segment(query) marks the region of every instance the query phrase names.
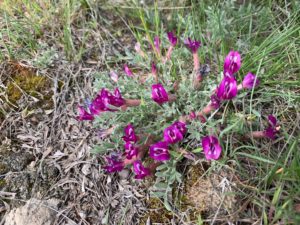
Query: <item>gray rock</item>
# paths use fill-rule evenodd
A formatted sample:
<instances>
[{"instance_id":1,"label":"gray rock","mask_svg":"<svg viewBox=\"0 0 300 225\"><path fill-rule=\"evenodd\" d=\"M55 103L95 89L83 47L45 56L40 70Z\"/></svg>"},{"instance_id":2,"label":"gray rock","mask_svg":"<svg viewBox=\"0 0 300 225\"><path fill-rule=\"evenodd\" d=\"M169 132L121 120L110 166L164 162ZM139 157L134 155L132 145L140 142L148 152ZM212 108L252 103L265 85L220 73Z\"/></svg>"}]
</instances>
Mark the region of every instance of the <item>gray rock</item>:
<instances>
[{"instance_id":1,"label":"gray rock","mask_svg":"<svg viewBox=\"0 0 300 225\"><path fill-rule=\"evenodd\" d=\"M33 199L29 199L24 206L17 208L16 208L12 210L4 216L5 225L22 225L26 224L35 225L50 225L54 222L58 207L59 201L56 199L50 199L45 201L41 200Z\"/></svg>"}]
</instances>

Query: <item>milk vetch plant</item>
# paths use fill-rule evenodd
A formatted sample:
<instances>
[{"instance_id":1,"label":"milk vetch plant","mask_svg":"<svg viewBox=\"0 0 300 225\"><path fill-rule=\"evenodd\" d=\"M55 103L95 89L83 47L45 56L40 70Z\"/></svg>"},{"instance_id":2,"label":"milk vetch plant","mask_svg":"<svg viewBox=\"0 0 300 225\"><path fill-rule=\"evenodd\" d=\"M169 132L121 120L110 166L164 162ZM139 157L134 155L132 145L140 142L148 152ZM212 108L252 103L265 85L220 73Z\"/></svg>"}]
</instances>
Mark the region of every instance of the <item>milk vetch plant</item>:
<instances>
[{"instance_id":1,"label":"milk vetch plant","mask_svg":"<svg viewBox=\"0 0 300 225\"><path fill-rule=\"evenodd\" d=\"M240 93L244 96L249 96L259 84L259 78L251 72L247 73L241 80L239 71L242 66L242 57L240 52L232 50L224 57L223 72L215 71L209 74L205 73L198 54L201 49L201 42L190 37L177 37L174 32L169 32L159 37L153 37L153 46L148 42L150 38L145 38L146 42L138 42L134 47L135 53L127 52L127 56L122 69L96 74L95 88L99 91L90 99L88 104L80 105L77 119L81 121L85 120L92 121L101 131L101 140L96 148L95 152L104 156L105 162L101 167L108 173L118 172L126 168L131 168L137 179L143 179L155 174L160 181L165 179L167 183L167 188L170 192L170 185L176 181L180 181L181 175L176 170L176 164L184 157L191 158L191 156L211 162L227 157L223 150L226 141L223 137L226 132L236 133L243 138L266 138L275 139L280 129L275 118L272 114L268 117L269 125L265 130L257 131L250 130L245 119L241 119L238 113L232 113L225 127L220 119L225 116L224 112L238 101ZM241 121L242 125L237 128L231 129Z\"/></svg>"}]
</instances>

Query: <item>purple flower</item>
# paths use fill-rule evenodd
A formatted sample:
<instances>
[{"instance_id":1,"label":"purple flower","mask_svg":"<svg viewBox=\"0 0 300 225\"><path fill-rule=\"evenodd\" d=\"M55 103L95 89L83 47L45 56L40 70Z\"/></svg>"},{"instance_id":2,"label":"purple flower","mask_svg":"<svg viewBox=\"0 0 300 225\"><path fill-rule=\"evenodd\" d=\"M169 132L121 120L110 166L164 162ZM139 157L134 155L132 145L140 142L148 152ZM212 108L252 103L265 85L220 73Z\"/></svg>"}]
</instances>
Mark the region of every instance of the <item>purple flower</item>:
<instances>
[{"instance_id":1,"label":"purple flower","mask_svg":"<svg viewBox=\"0 0 300 225\"><path fill-rule=\"evenodd\" d=\"M268 117L268 121L269 125L267 129L264 132L265 136L266 136L273 140L276 139L276 136L279 130L279 128L277 126L277 120L273 115L269 115Z\"/></svg>"},{"instance_id":2,"label":"purple flower","mask_svg":"<svg viewBox=\"0 0 300 225\"><path fill-rule=\"evenodd\" d=\"M217 138L214 136L206 136L202 138L202 145L206 159L209 160L215 160L219 159L220 155L221 155L222 149L219 143Z\"/></svg>"},{"instance_id":3,"label":"purple flower","mask_svg":"<svg viewBox=\"0 0 300 225\"><path fill-rule=\"evenodd\" d=\"M189 39L184 40L184 45L185 43L186 47L190 49L192 53L197 53L198 49L201 45L201 42L195 40L191 40L191 38L187 38Z\"/></svg>"},{"instance_id":4,"label":"purple flower","mask_svg":"<svg viewBox=\"0 0 300 225\"><path fill-rule=\"evenodd\" d=\"M271 115L269 115L268 118L268 122L270 126L275 127L277 124L277 120L275 116Z\"/></svg>"},{"instance_id":5,"label":"purple flower","mask_svg":"<svg viewBox=\"0 0 300 225\"><path fill-rule=\"evenodd\" d=\"M125 104L125 100L123 98L119 89L117 87L114 92L114 96L112 96L111 95L109 104L115 106L115 107L119 107Z\"/></svg>"},{"instance_id":6,"label":"purple flower","mask_svg":"<svg viewBox=\"0 0 300 225\"><path fill-rule=\"evenodd\" d=\"M124 130L125 136L123 136L123 140L126 142L131 142L136 143L138 140L138 138L135 133L133 125L129 124L124 128Z\"/></svg>"},{"instance_id":7,"label":"purple flower","mask_svg":"<svg viewBox=\"0 0 300 225\"><path fill-rule=\"evenodd\" d=\"M189 118L192 119L196 119L197 115L196 115L195 111L191 111L189 115Z\"/></svg>"},{"instance_id":8,"label":"purple flower","mask_svg":"<svg viewBox=\"0 0 300 225\"><path fill-rule=\"evenodd\" d=\"M154 45L157 51L159 52L160 50L160 42L161 44L160 39L158 36L155 36L154 39Z\"/></svg>"},{"instance_id":9,"label":"purple flower","mask_svg":"<svg viewBox=\"0 0 300 225\"><path fill-rule=\"evenodd\" d=\"M85 107L79 106L78 105L79 116L76 117L76 119L81 121L84 120L93 120L94 118L94 116L86 111L84 108Z\"/></svg>"},{"instance_id":10,"label":"purple flower","mask_svg":"<svg viewBox=\"0 0 300 225\"><path fill-rule=\"evenodd\" d=\"M138 155L139 149L139 148L132 143L130 142L126 142L124 146L125 150L126 158L129 160Z\"/></svg>"},{"instance_id":11,"label":"purple flower","mask_svg":"<svg viewBox=\"0 0 300 225\"><path fill-rule=\"evenodd\" d=\"M138 41L135 45L135 49L137 53L141 55L143 57L145 57L145 54L141 48L141 45Z\"/></svg>"},{"instance_id":12,"label":"purple flower","mask_svg":"<svg viewBox=\"0 0 300 225\"><path fill-rule=\"evenodd\" d=\"M108 102L107 97L108 99L107 93L101 91L101 93L97 95L90 105L89 108L90 112L94 115L98 115L102 112L107 111L114 111L108 108Z\"/></svg>"},{"instance_id":13,"label":"purple flower","mask_svg":"<svg viewBox=\"0 0 300 225\"><path fill-rule=\"evenodd\" d=\"M224 74L229 73L231 75L232 75L238 71L240 69L241 65L241 57L238 51L230 51L228 55L226 57L224 63Z\"/></svg>"},{"instance_id":14,"label":"purple flower","mask_svg":"<svg viewBox=\"0 0 300 225\"><path fill-rule=\"evenodd\" d=\"M139 42L136 42L135 47L134 47L137 53L140 53L141 51L141 46Z\"/></svg>"},{"instance_id":15,"label":"purple flower","mask_svg":"<svg viewBox=\"0 0 300 225\"><path fill-rule=\"evenodd\" d=\"M101 88L100 94L98 94L91 104L89 108L91 112L93 115L97 115L101 112L106 111L116 111L116 109L111 109L109 106L119 107L125 104L125 100L122 97L120 92L118 88L115 89L114 94L110 93L109 91L104 88L102 90Z\"/></svg>"},{"instance_id":16,"label":"purple flower","mask_svg":"<svg viewBox=\"0 0 300 225\"><path fill-rule=\"evenodd\" d=\"M177 39L178 40L176 36L175 36L173 32L168 32L167 35L170 42L173 47L175 47L177 43Z\"/></svg>"},{"instance_id":17,"label":"purple flower","mask_svg":"<svg viewBox=\"0 0 300 225\"><path fill-rule=\"evenodd\" d=\"M124 64L124 72L125 72L127 76L132 77L133 75L132 71L130 69L127 64Z\"/></svg>"},{"instance_id":18,"label":"purple flower","mask_svg":"<svg viewBox=\"0 0 300 225\"><path fill-rule=\"evenodd\" d=\"M244 77L242 84L243 88L252 89L252 88L257 86L259 85L259 81L258 77L257 79L255 75L250 72Z\"/></svg>"},{"instance_id":19,"label":"purple flower","mask_svg":"<svg viewBox=\"0 0 300 225\"><path fill-rule=\"evenodd\" d=\"M184 135L186 132L186 125L183 123L178 121L174 123L171 126L167 127L164 131L164 140L169 144L173 144L178 142L182 140L183 140Z\"/></svg>"},{"instance_id":20,"label":"purple flower","mask_svg":"<svg viewBox=\"0 0 300 225\"><path fill-rule=\"evenodd\" d=\"M218 89L216 89L216 92L211 95L210 100L210 104L213 108L217 109L219 108L221 103L221 99L217 96Z\"/></svg>"},{"instance_id":21,"label":"purple flower","mask_svg":"<svg viewBox=\"0 0 300 225\"><path fill-rule=\"evenodd\" d=\"M235 76L233 75L227 71L223 71L224 78L225 77L229 77L230 78Z\"/></svg>"},{"instance_id":22,"label":"purple flower","mask_svg":"<svg viewBox=\"0 0 300 225\"><path fill-rule=\"evenodd\" d=\"M157 74L157 68L155 63L153 61L151 64L151 70L152 74Z\"/></svg>"},{"instance_id":23,"label":"purple flower","mask_svg":"<svg viewBox=\"0 0 300 225\"><path fill-rule=\"evenodd\" d=\"M182 134L182 136L183 134L184 136L187 131L186 124L182 122L178 121L177 121L172 124L172 125L176 127Z\"/></svg>"},{"instance_id":24,"label":"purple flower","mask_svg":"<svg viewBox=\"0 0 300 225\"><path fill-rule=\"evenodd\" d=\"M170 156L168 147L168 143L163 141L160 141L150 146L150 149L149 156L155 160L160 161L166 161L170 159Z\"/></svg>"},{"instance_id":25,"label":"purple flower","mask_svg":"<svg viewBox=\"0 0 300 225\"><path fill-rule=\"evenodd\" d=\"M106 157L107 163L107 165L103 168L109 173L115 172L123 170L124 166L124 164L120 155L120 154L115 153L111 155L112 156Z\"/></svg>"},{"instance_id":26,"label":"purple flower","mask_svg":"<svg viewBox=\"0 0 300 225\"><path fill-rule=\"evenodd\" d=\"M217 90L217 96L219 99L228 100L233 99L237 94L237 83L234 77L224 77L219 86Z\"/></svg>"},{"instance_id":27,"label":"purple flower","mask_svg":"<svg viewBox=\"0 0 300 225\"><path fill-rule=\"evenodd\" d=\"M162 104L168 101L169 100L168 95L168 94L164 88L162 84L158 83L160 84L156 84L152 85L152 99L159 104Z\"/></svg>"},{"instance_id":28,"label":"purple flower","mask_svg":"<svg viewBox=\"0 0 300 225\"><path fill-rule=\"evenodd\" d=\"M145 177L150 175L151 173L149 168L145 168L140 160L138 160L133 163L134 173L136 174L135 177L137 179L141 179L145 178Z\"/></svg>"},{"instance_id":29,"label":"purple flower","mask_svg":"<svg viewBox=\"0 0 300 225\"><path fill-rule=\"evenodd\" d=\"M114 71L110 71L110 76L113 81L117 83L118 81L118 74Z\"/></svg>"}]
</instances>

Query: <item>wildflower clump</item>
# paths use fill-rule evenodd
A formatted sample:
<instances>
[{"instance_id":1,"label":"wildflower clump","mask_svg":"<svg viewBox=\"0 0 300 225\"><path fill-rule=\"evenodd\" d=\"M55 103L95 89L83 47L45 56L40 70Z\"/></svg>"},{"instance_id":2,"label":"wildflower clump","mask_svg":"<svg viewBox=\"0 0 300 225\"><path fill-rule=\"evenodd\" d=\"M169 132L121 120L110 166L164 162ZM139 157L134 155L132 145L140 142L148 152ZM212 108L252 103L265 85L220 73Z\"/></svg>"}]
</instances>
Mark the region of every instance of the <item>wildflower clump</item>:
<instances>
[{"instance_id":1,"label":"wildflower clump","mask_svg":"<svg viewBox=\"0 0 300 225\"><path fill-rule=\"evenodd\" d=\"M154 174L158 170L157 176L167 178L169 184L181 178L174 165L184 157L191 159L191 155L211 161L218 160L224 156L223 147L224 140L221 134L220 122L217 117L224 112L225 105L239 98L239 92L252 90L260 84L258 77L249 71L242 80L239 73L242 66L242 57L238 51L230 51L224 59L223 70L220 77L213 74L206 76L198 52L203 44L199 41L188 37L183 41L172 32L168 32L161 40L158 35L154 37L152 43L137 43L134 47L136 54L128 53L128 61L123 64L123 69L118 72L116 68L112 71L96 75L95 87L100 91L84 105L78 105L78 120L94 121L95 126L99 127L103 130L111 131L101 136L101 141L95 149L96 152L105 155L106 164L102 167L109 173L118 172L127 167L131 167L136 179L142 179ZM279 127L276 118L272 115L268 116L269 125L265 130L248 133L245 129L242 137L275 139L279 131ZM194 149L200 149L200 153Z\"/></svg>"}]
</instances>

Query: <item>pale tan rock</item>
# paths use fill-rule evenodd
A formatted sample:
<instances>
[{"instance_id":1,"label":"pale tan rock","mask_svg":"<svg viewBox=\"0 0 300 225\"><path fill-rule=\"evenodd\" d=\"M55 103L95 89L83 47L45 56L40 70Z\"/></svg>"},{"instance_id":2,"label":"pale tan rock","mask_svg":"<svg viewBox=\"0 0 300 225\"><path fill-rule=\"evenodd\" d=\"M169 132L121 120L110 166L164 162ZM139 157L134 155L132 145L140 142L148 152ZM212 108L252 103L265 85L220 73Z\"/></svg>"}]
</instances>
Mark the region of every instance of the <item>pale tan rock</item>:
<instances>
[{"instance_id":1,"label":"pale tan rock","mask_svg":"<svg viewBox=\"0 0 300 225\"><path fill-rule=\"evenodd\" d=\"M5 215L5 225L52 225L55 219L55 216L57 212L57 209L59 201L55 199L51 199L43 201L44 200L31 199L29 200L28 200L24 206L11 210L10 212Z\"/></svg>"}]
</instances>

